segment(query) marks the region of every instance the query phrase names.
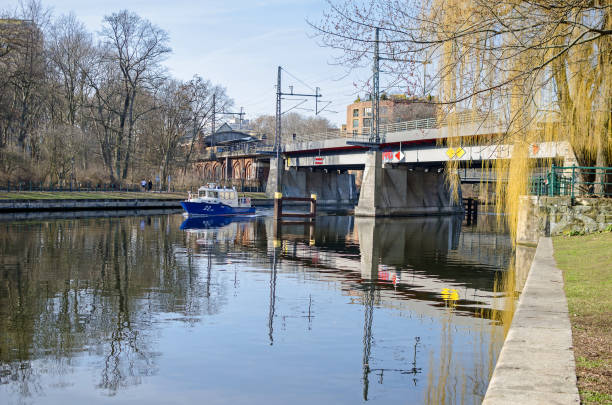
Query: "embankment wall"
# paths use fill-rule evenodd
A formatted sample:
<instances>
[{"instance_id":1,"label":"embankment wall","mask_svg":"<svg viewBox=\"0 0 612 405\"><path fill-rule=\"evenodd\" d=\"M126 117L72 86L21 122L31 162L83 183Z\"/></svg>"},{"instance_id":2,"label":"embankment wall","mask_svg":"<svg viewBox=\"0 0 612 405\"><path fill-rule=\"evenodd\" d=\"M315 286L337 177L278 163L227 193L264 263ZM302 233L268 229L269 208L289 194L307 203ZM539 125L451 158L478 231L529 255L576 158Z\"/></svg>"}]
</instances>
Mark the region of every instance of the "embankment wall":
<instances>
[{"instance_id":1,"label":"embankment wall","mask_svg":"<svg viewBox=\"0 0 612 405\"><path fill-rule=\"evenodd\" d=\"M555 197L522 196L520 200L517 233L517 244L536 244L540 236L553 236L571 232L584 232L588 233L602 231L612 225L612 198L585 198Z\"/></svg>"}]
</instances>

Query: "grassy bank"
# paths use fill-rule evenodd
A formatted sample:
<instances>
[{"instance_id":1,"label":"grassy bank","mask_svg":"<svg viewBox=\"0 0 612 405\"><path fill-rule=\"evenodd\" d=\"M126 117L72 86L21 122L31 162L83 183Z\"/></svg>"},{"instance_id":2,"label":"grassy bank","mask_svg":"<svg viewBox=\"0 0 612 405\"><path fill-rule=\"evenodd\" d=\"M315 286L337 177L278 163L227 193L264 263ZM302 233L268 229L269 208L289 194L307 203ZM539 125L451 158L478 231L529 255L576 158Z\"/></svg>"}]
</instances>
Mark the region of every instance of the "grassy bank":
<instances>
[{"instance_id":1,"label":"grassy bank","mask_svg":"<svg viewBox=\"0 0 612 405\"><path fill-rule=\"evenodd\" d=\"M41 192L37 191L27 192L0 192L0 201L5 200L34 200L73 199L186 199L186 193L163 193L151 192L147 193L143 192L94 192ZM248 193L239 193L240 196L245 196L254 199L260 199L265 198L265 193L246 192Z\"/></svg>"},{"instance_id":2,"label":"grassy bank","mask_svg":"<svg viewBox=\"0 0 612 405\"><path fill-rule=\"evenodd\" d=\"M571 320L579 389L582 403L587 404L612 404L612 232L580 236L566 236L554 238L555 257L558 267L564 271L565 288Z\"/></svg>"}]
</instances>

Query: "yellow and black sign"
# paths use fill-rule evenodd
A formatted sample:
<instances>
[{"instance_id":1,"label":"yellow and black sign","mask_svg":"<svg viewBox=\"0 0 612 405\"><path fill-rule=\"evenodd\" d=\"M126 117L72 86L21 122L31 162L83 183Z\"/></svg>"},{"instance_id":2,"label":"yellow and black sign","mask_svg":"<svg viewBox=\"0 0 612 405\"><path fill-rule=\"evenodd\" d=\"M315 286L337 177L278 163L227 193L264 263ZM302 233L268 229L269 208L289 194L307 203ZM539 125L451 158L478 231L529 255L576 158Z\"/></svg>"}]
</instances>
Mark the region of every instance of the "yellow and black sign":
<instances>
[{"instance_id":1,"label":"yellow and black sign","mask_svg":"<svg viewBox=\"0 0 612 405\"><path fill-rule=\"evenodd\" d=\"M460 146L456 149L449 147L446 153L450 160L451 159L455 159L453 158L459 159L466 153L464 149Z\"/></svg>"}]
</instances>

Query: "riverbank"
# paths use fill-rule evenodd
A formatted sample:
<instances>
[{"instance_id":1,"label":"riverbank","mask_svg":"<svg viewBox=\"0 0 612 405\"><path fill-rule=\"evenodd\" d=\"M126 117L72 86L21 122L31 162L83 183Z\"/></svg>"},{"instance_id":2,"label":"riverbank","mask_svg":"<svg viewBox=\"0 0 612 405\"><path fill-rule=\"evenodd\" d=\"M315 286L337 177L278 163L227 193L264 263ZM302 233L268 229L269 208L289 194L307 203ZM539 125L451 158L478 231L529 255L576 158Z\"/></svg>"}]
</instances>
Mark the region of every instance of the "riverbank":
<instances>
[{"instance_id":1,"label":"riverbank","mask_svg":"<svg viewBox=\"0 0 612 405\"><path fill-rule=\"evenodd\" d=\"M22 192L0 192L0 202L4 200L53 200L62 199L66 200L73 199L166 199L186 199L187 192L162 193L158 192L109 192L87 191L24 191ZM240 192L239 195L259 200L266 199L265 193L255 192Z\"/></svg>"},{"instance_id":2,"label":"riverbank","mask_svg":"<svg viewBox=\"0 0 612 405\"><path fill-rule=\"evenodd\" d=\"M26 191L22 192L0 192L0 213L44 211L123 210L157 209L162 208L181 208L180 201L186 199L186 193L133 192L121 192L45 191ZM239 195L251 198L254 206L272 206L272 200L266 199L264 193L250 193L246 192Z\"/></svg>"},{"instance_id":3,"label":"riverbank","mask_svg":"<svg viewBox=\"0 0 612 405\"><path fill-rule=\"evenodd\" d=\"M578 381L578 387L583 404L612 404L612 320L610 316L612 312L612 243L612 232L578 236L554 237L555 257L558 266L563 272L571 323Z\"/></svg>"}]
</instances>

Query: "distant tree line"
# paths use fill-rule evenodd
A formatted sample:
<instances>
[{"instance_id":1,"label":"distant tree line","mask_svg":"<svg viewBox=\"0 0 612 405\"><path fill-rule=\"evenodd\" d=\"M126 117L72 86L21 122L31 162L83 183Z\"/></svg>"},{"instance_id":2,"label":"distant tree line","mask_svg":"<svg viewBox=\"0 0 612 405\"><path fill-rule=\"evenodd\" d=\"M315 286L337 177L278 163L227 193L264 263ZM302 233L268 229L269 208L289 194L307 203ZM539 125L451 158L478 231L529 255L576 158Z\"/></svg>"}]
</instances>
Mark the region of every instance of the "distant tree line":
<instances>
[{"instance_id":1,"label":"distant tree line","mask_svg":"<svg viewBox=\"0 0 612 405\"><path fill-rule=\"evenodd\" d=\"M307 117L295 112L289 112L282 115L281 122L282 141L289 140L293 134L299 135L317 133L329 131L337 129L326 117ZM276 120L274 115L261 115L250 122L253 131L266 136L268 143L272 144L274 141Z\"/></svg>"},{"instance_id":2,"label":"distant tree line","mask_svg":"<svg viewBox=\"0 0 612 405\"><path fill-rule=\"evenodd\" d=\"M98 36L93 36L73 14L55 17L36 0L31 0L12 11L0 11L0 181L17 181L65 185L72 182L88 182L135 183L142 179L159 175L163 188L169 175L183 182L189 182L189 167L196 153L198 141L210 125L212 114L212 96L216 94L216 109L218 113L234 104L224 88L196 75L189 82L171 78L162 64L171 51L167 32L127 9L105 16Z\"/></svg>"}]
</instances>

